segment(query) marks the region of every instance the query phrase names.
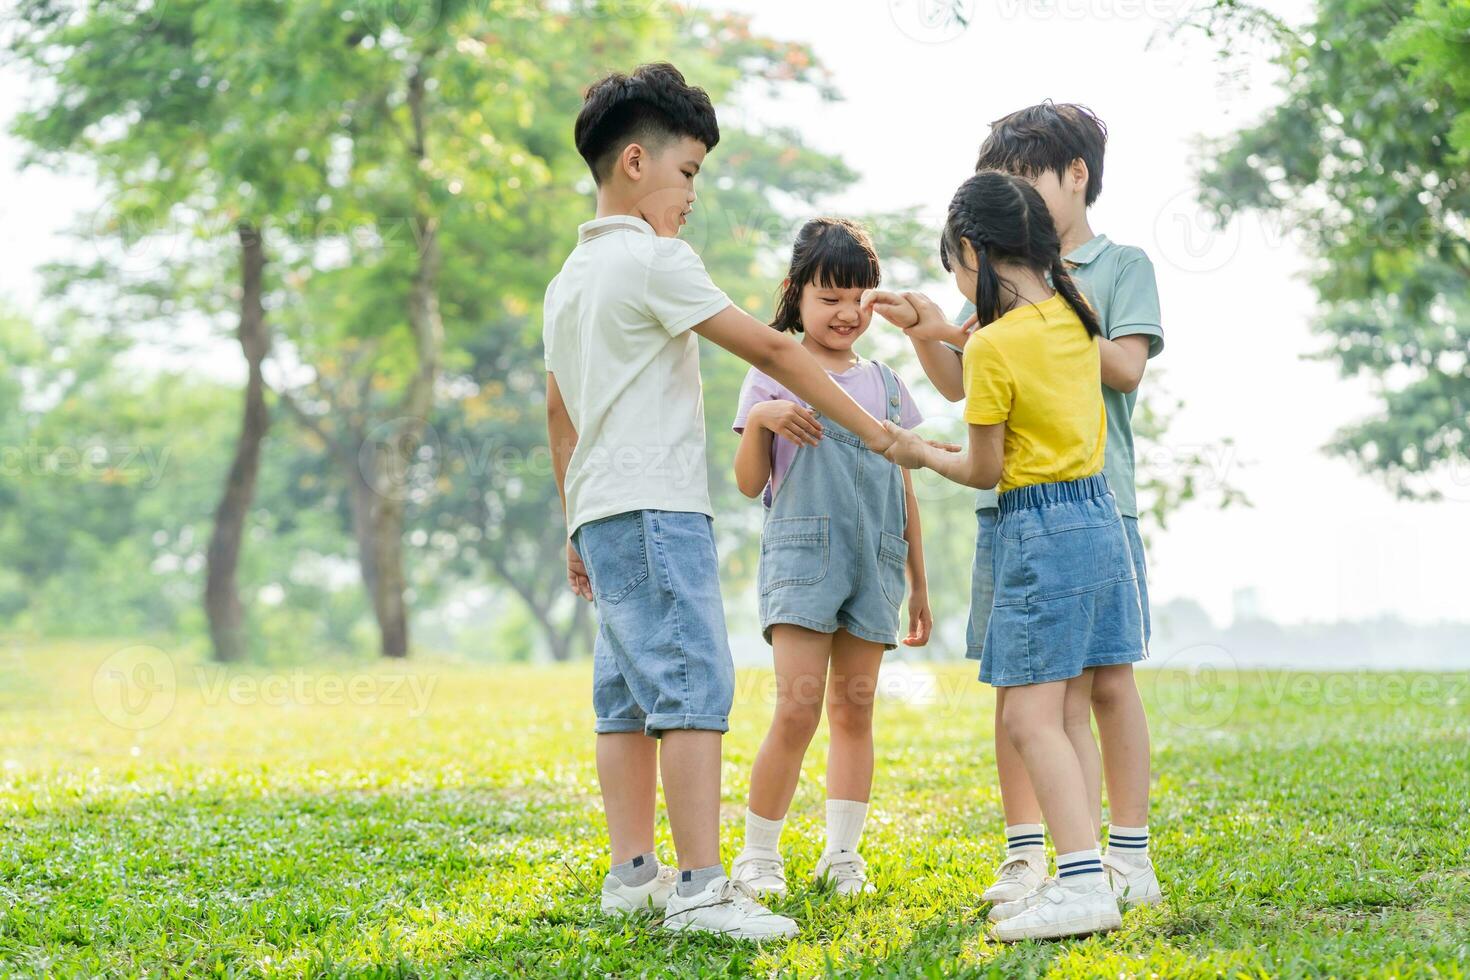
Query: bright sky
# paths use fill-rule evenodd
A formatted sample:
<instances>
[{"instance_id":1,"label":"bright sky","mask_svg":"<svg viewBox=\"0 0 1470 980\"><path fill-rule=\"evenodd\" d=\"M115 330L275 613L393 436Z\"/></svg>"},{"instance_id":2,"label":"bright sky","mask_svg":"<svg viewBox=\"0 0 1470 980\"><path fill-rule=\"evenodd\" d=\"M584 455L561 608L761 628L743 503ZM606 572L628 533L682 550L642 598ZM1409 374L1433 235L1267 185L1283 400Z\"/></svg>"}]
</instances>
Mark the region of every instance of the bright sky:
<instances>
[{"instance_id":1,"label":"bright sky","mask_svg":"<svg viewBox=\"0 0 1470 980\"><path fill-rule=\"evenodd\" d=\"M1157 602L1184 595L1200 601L1219 622L1229 620L1236 590L1252 589L1260 612L1284 622L1367 618L1389 612L1417 622L1462 617L1464 544L1470 537L1470 473L1441 481L1452 500L1435 504L1400 503L1375 480L1320 451L1337 428L1374 408L1365 383L1341 381L1332 365L1302 359L1322 344L1309 330L1315 299L1302 277L1306 259L1288 234L1253 217L1211 235L1192 200L1193 159L1200 137L1225 133L1249 121L1276 99L1276 72L1262 60L1221 64L1198 35L1169 40L1160 30L1188 9L1191 0L994 0L972 3L968 29L925 14L949 4L932 0L821 1L731 0L718 6L750 11L758 33L811 43L847 100L820 107L794 100L751 108L753 118L797 126L812 145L840 154L864 176L859 187L830 210L877 211L918 204L937 217L970 167L989 120L1042 98L1088 103L1111 127L1104 192L1092 214L1093 229L1149 252L1158 272L1168 346L1150 368L1161 370L1170 390L1186 402L1169 439L1179 447L1233 438L1236 454L1221 464L1256 507L1223 512L1191 505L1153 540L1151 588ZM0 295L29 305L37 294L36 264L85 249L62 234L99 199L90 181L33 170L12 178L20 148L7 135L0 140ZM0 121L8 120L22 103L23 82L13 71L0 68ZM1299 23L1307 4L1292 0L1268 5ZM958 309L952 286L941 301Z\"/></svg>"}]
</instances>

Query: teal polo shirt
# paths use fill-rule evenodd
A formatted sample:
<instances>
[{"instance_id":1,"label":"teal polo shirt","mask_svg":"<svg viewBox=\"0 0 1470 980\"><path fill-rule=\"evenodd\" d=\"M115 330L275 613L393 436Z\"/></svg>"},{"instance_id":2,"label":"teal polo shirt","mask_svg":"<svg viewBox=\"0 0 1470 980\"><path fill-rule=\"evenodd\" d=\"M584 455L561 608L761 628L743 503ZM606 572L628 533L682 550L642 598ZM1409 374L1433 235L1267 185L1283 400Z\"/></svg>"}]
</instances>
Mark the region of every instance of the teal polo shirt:
<instances>
[{"instance_id":1,"label":"teal polo shirt","mask_svg":"<svg viewBox=\"0 0 1470 980\"><path fill-rule=\"evenodd\" d=\"M1097 235L1064 257L1081 292L1098 314L1104 336L1113 341L1129 335L1149 336L1149 359L1163 350L1160 307L1153 265L1141 248L1114 243L1104 235ZM1135 474L1135 451L1131 423L1137 392L1121 393L1103 385L1103 394L1107 417L1107 437L1104 471L1122 516L1138 517ZM998 496L994 490L979 490L976 509L998 507ZM956 322L963 323L974 311L974 305L967 301Z\"/></svg>"}]
</instances>

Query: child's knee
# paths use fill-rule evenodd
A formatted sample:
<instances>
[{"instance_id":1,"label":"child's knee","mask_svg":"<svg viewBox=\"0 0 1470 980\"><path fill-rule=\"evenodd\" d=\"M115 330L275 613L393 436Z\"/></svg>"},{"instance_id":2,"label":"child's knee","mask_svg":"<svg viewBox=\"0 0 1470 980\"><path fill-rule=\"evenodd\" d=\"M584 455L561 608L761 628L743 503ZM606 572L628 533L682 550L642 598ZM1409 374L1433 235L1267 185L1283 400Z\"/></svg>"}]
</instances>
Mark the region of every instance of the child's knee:
<instances>
[{"instance_id":1,"label":"child's knee","mask_svg":"<svg viewBox=\"0 0 1470 980\"><path fill-rule=\"evenodd\" d=\"M1136 697L1136 686L1131 665L1124 665L1097 668L1093 672L1090 700L1092 705L1106 709L1131 697Z\"/></svg>"},{"instance_id":2,"label":"child's knee","mask_svg":"<svg viewBox=\"0 0 1470 980\"><path fill-rule=\"evenodd\" d=\"M777 705L772 727L773 733L784 742L806 744L810 742L820 722L822 703L819 699L812 702L797 700L784 701Z\"/></svg>"},{"instance_id":3,"label":"child's knee","mask_svg":"<svg viewBox=\"0 0 1470 980\"><path fill-rule=\"evenodd\" d=\"M828 704L827 708L829 724L834 735L841 735L857 737L869 736L872 730L873 714L872 702L834 701Z\"/></svg>"}]
</instances>

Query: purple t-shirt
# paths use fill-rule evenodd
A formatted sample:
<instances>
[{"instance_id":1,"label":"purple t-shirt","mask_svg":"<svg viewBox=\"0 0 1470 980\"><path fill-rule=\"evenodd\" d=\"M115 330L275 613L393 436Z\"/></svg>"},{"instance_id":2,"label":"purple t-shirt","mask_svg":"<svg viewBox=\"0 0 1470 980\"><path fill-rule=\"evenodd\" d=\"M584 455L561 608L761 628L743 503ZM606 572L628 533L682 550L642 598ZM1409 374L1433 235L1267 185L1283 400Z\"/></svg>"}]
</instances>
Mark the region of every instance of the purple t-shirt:
<instances>
[{"instance_id":1,"label":"purple t-shirt","mask_svg":"<svg viewBox=\"0 0 1470 980\"><path fill-rule=\"evenodd\" d=\"M875 418L883 419L889 416L888 398L882 372L877 361L866 360L842 373L828 372L834 381ZM810 408L807 403L774 379L752 367L743 383L733 429L737 434L743 433L750 410L759 402L769 400L787 400ZM763 497L765 505L769 507L781 479L789 469L799 447L784 437L775 436L772 447L772 475ZM922 422L923 418L906 384L895 374L900 397L899 426L911 430Z\"/></svg>"}]
</instances>

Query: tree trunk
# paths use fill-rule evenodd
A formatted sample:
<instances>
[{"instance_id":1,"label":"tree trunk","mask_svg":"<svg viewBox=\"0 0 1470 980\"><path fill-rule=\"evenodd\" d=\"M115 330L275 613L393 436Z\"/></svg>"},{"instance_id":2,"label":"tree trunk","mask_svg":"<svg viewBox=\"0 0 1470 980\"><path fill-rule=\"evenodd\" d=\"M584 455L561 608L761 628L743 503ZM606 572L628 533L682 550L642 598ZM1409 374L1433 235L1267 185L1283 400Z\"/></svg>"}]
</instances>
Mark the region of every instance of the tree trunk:
<instances>
[{"instance_id":1,"label":"tree trunk","mask_svg":"<svg viewBox=\"0 0 1470 980\"><path fill-rule=\"evenodd\" d=\"M407 104L414 129L411 150L413 172L420 185L416 194L413 227L419 254L409 296L407 314L414 341L417 368L405 391L396 417L384 429L385 440L362 443L358 461L373 496L366 508L368 540L360 543L360 557L371 561L371 575L364 569L381 635L381 652L387 658L406 658L409 650L409 629L402 539L407 495L414 461L431 413L443 346L443 328L437 295L441 264L438 222L428 188L424 183L426 169L425 60L417 62L408 80Z\"/></svg>"},{"instance_id":2,"label":"tree trunk","mask_svg":"<svg viewBox=\"0 0 1470 980\"><path fill-rule=\"evenodd\" d=\"M239 599L237 576L243 531L255 493L262 442L271 424L266 403L261 365L269 349L269 335L263 311L263 272L265 261L260 231L244 222L237 229L241 250L241 273L242 295L237 336L249 367L242 426L222 496L216 510L206 557L207 568L204 601L215 659L222 662L237 662L246 658L246 642L243 607Z\"/></svg>"}]
</instances>

